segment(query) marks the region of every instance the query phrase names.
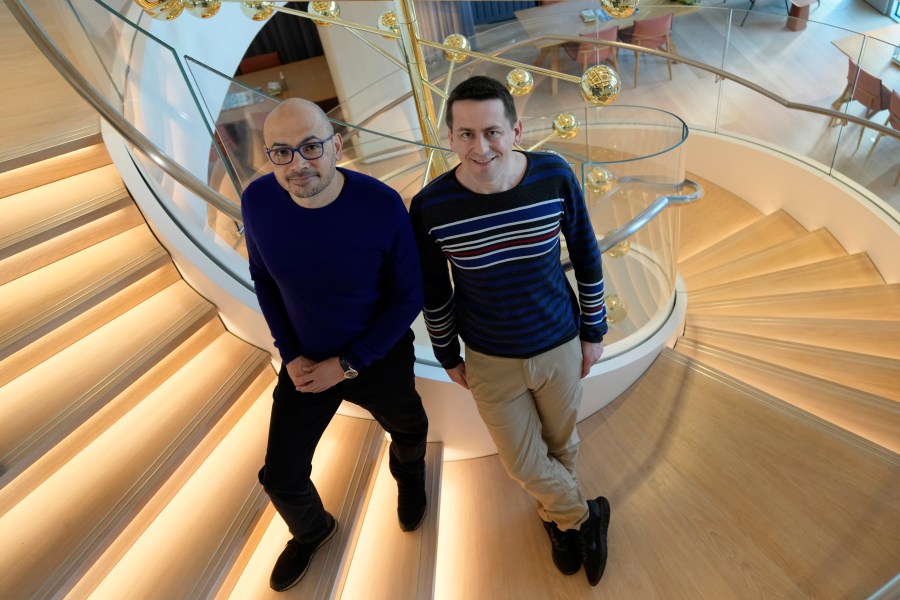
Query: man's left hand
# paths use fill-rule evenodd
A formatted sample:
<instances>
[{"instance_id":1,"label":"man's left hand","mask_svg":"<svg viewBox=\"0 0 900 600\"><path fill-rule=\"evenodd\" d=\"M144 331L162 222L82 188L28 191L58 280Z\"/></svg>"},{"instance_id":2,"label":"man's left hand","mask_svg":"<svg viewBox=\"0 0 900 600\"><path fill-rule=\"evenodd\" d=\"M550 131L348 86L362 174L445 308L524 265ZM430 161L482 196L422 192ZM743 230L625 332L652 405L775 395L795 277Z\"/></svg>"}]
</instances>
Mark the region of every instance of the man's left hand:
<instances>
[{"instance_id":1,"label":"man's left hand","mask_svg":"<svg viewBox=\"0 0 900 600\"><path fill-rule=\"evenodd\" d=\"M303 368L302 384L297 386L297 390L306 393L317 393L322 392L332 387L344 379L344 373L336 356L310 366Z\"/></svg>"},{"instance_id":2,"label":"man's left hand","mask_svg":"<svg viewBox=\"0 0 900 600\"><path fill-rule=\"evenodd\" d=\"M593 343L581 340L583 358L581 379L582 378L586 377L593 365L600 361L604 348L603 342Z\"/></svg>"}]
</instances>

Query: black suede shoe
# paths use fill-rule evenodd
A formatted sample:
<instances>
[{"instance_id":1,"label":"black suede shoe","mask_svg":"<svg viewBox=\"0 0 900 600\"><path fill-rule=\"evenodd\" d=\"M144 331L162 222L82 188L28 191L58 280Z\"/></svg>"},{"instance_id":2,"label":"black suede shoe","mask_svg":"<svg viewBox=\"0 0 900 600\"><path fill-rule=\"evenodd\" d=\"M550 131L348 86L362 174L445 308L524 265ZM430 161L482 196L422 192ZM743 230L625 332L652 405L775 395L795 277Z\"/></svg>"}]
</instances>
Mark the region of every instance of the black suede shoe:
<instances>
[{"instance_id":1,"label":"black suede shoe","mask_svg":"<svg viewBox=\"0 0 900 600\"><path fill-rule=\"evenodd\" d=\"M575 574L581 568L582 562L579 531L571 530L561 531L554 522L542 522L551 542L553 562L559 571L566 575Z\"/></svg>"},{"instance_id":2,"label":"black suede shoe","mask_svg":"<svg viewBox=\"0 0 900 600\"><path fill-rule=\"evenodd\" d=\"M398 487L398 518L401 529L405 532L410 532L415 530L420 527L425 517L427 509L427 501L424 489L418 486L409 486L403 485Z\"/></svg>"},{"instance_id":3,"label":"black suede shoe","mask_svg":"<svg viewBox=\"0 0 900 600\"><path fill-rule=\"evenodd\" d=\"M320 539L305 542L293 538L289 541L276 562L270 578L270 587L276 591L284 591L294 586L301 580L308 570L312 557L319 548L332 538L337 530L337 521L327 512L326 515L329 525L328 531Z\"/></svg>"},{"instance_id":4,"label":"black suede shoe","mask_svg":"<svg viewBox=\"0 0 900 600\"><path fill-rule=\"evenodd\" d=\"M581 556L589 583L594 587L598 584L604 572L607 560L607 535L610 517L610 506L608 500L601 496L593 500L588 500L588 507L589 513L588 520L581 525L579 533L580 539Z\"/></svg>"}]
</instances>

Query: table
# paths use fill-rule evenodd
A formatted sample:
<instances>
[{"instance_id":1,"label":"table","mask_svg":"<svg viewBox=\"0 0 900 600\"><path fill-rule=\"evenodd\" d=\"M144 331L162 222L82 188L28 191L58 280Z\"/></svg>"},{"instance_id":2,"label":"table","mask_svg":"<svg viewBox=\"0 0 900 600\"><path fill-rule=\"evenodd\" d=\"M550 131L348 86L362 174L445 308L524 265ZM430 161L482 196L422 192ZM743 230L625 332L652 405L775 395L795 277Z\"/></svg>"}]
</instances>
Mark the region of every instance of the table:
<instances>
[{"instance_id":1,"label":"table","mask_svg":"<svg viewBox=\"0 0 900 600\"><path fill-rule=\"evenodd\" d=\"M337 104L337 94L331 76L325 55L289 63L234 77L234 79L251 88L259 87L265 92L270 81L280 81L280 75L284 74L287 89L277 97L284 98L298 97L307 99L320 105L326 111Z\"/></svg>"},{"instance_id":2,"label":"table","mask_svg":"<svg viewBox=\"0 0 900 600\"><path fill-rule=\"evenodd\" d=\"M894 50L900 45L900 24L897 24L873 30L840 38L832 41L834 46L863 69L874 76L881 78L885 85L891 89L900 89L900 66L892 60ZM849 94L851 85L849 81L844 91L832 105L835 110L839 110L840 106L849 100ZM863 45L864 35L870 38L866 42L865 50L860 58Z\"/></svg>"},{"instance_id":3,"label":"table","mask_svg":"<svg viewBox=\"0 0 900 600\"><path fill-rule=\"evenodd\" d=\"M521 10L515 12L516 19L531 39L554 35L578 35L609 27L618 26L620 30L630 26L638 19L650 16L659 16L668 12L678 15L695 10L687 7L677 10L671 7L669 0L641 0L640 11L629 17L602 22L584 23L581 18L581 11L588 9L592 10L601 8L601 3L595 1L570 1L554 3ZM562 49L562 42L551 39L535 41L535 46L541 51L535 62L535 66L540 66L546 56L551 56L551 70L559 72L559 53ZM557 95L557 78L551 78L551 95ZM670 6L671 10L664 10L665 6Z\"/></svg>"}]
</instances>

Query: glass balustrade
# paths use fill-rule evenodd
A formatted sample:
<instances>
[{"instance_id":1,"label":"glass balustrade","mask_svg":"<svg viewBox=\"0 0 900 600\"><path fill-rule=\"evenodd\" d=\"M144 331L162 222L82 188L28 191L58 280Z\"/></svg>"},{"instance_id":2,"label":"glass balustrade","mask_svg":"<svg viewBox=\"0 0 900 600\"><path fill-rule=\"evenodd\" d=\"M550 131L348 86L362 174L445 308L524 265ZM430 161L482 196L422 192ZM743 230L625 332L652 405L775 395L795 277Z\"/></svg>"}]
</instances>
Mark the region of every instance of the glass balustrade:
<instances>
[{"instance_id":1,"label":"glass balustrade","mask_svg":"<svg viewBox=\"0 0 900 600\"><path fill-rule=\"evenodd\" d=\"M518 19L471 36L471 49L508 60L557 70L570 78L559 81L536 71L530 92L515 99L526 130L521 146L556 152L566 157L584 186L597 233L603 236L627 223L662 195L684 193L684 142L688 128L742 139L805 161L824 174L851 181L885 200L897 200L900 189L892 186L900 140L884 139L878 157L868 155L874 133L855 124L783 106L770 97L774 94L791 102L863 115L860 103L839 101L857 82L847 77L850 56L859 64L873 64L894 51L887 42L811 21L800 32L785 28L786 15L695 6L664 6L675 14L672 36L683 59L708 65L712 71L678 61L670 82L665 58L641 54L639 84L634 86L635 53L623 47L617 51L622 90L612 107L590 108L582 98L578 82L583 66L559 45L580 34L627 23L615 20L584 23L562 10L555 19ZM53 32L65 54L109 103L164 153L233 204L232 212L210 207L137 148L130 149L150 185L191 238L245 286L249 286L237 210L241 189L270 168L262 150L262 122L279 99L225 75L222 56L205 55L201 49L207 43L215 54L215 29L191 18L166 23L151 20L131 3L84 2L71 2L53 11L38 6L33 12L44 29ZM394 75L348 97L329 113L347 140L342 164L386 180L408 200L421 187L428 158L404 73L398 68ZM616 340L628 338L654 324L673 301L677 211L664 211L647 226L607 252L609 308ZM474 58L454 65L438 49L423 52L434 84L443 90L476 73L505 79L512 67ZM154 34L160 27L185 28L180 36L197 35L186 53ZM577 135L562 137L553 123L561 114L572 114L579 123ZM748 81L751 88L717 76L717 68ZM899 88L894 65L883 72L886 85ZM638 16L644 19L664 10L660 7L643 6ZM455 156L445 149L439 155L452 166ZM447 147L445 126L440 125L440 146ZM437 111L443 110L440 96L431 93ZM238 8L223 2L222 13ZM871 117L881 125L886 112ZM420 331L419 344L427 345L427 337Z\"/></svg>"}]
</instances>

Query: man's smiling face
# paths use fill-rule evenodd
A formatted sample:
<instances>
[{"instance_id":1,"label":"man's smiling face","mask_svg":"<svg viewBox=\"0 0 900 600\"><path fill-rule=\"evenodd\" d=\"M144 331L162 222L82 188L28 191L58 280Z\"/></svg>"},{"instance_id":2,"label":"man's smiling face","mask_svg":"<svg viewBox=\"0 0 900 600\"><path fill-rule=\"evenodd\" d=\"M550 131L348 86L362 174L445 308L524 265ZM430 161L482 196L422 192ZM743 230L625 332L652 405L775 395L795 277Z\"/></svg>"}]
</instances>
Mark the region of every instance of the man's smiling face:
<instances>
[{"instance_id":1,"label":"man's smiling face","mask_svg":"<svg viewBox=\"0 0 900 600\"><path fill-rule=\"evenodd\" d=\"M452 128L449 132L450 147L458 155L460 162L459 170L462 178L485 183L504 179L506 175L515 169L513 162L513 147L519 144L522 134L522 123L518 119L514 124L510 122L504 111L504 106L500 99L488 100L460 100L452 104Z\"/></svg>"}]
</instances>

